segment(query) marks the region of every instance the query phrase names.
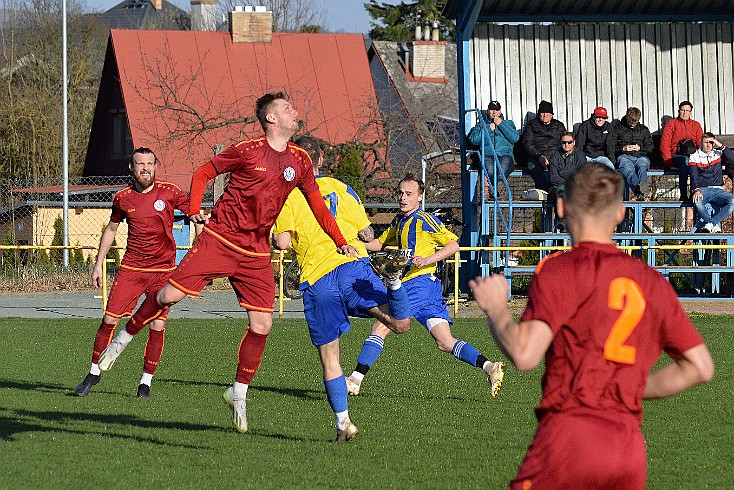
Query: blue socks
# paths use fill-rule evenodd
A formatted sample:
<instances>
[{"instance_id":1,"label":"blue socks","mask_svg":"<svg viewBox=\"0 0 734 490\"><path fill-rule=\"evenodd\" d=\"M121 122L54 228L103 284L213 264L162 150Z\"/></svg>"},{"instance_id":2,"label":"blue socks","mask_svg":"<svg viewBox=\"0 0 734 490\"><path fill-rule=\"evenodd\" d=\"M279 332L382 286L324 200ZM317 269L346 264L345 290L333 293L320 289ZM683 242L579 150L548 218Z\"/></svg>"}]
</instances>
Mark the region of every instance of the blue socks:
<instances>
[{"instance_id":1,"label":"blue socks","mask_svg":"<svg viewBox=\"0 0 734 490\"><path fill-rule=\"evenodd\" d=\"M370 367L379 357L383 349L385 340L381 337L377 335L371 334L366 338L361 351L357 360L357 364L363 364Z\"/></svg>"},{"instance_id":2,"label":"blue socks","mask_svg":"<svg viewBox=\"0 0 734 490\"><path fill-rule=\"evenodd\" d=\"M348 403L347 401L348 395L345 376L343 374L340 376L330 380L324 380L324 384L326 391L328 401L332 409L336 413L345 412L348 408Z\"/></svg>"},{"instance_id":3,"label":"blue socks","mask_svg":"<svg viewBox=\"0 0 734 490\"><path fill-rule=\"evenodd\" d=\"M472 366L476 366L477 359L480 355L479 351L471 344L461 340L457 340L452 349L452 353L456 358L461 360L471 365Z\"/></svg>"},{"instance_id":4,"label":"blue socks","mask_svg":"<svg viewBox=\"0 0 734 490\"><path fill-rule=\"evenodd\" d=\"M404 286L402 286L396 290L387 288L388 303L392 313L393 319L402 320L410 317L411 313L411 308L408 299L407 293Z\"/></svg>"}]
</instances>

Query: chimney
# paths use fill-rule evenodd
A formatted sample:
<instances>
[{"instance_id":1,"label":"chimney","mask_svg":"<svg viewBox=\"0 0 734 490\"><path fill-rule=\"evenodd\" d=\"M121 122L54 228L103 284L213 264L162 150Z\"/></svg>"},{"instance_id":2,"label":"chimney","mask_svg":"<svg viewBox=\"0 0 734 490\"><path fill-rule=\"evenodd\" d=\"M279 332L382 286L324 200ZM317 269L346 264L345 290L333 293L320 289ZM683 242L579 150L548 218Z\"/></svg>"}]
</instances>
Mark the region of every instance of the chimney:
<instances>
[{"instance_id":1,"label":"chimney","mask_svg":"<svg viewBox=\"0 0 734 490\"><path fill-rule=\"evenodd\" d=\"M446 41L414 40L407 43L409 51L409 61L407 73L410 78L411 76L413 81L421 82L446 83L445 72L445 57Z\"/></svg>"},{"instance_id":2,"label":"chimney","mask_svg":"<svg viewBox=\"0 0 734 490\"><path fill-rule=\"evenodd\" d=\"M217 28L217 14L218 0L191 0L190 4L191 10L191 20L192 30L197 31L215 31Z\"/></svg>"},{"instance_id":3,"label":"chimney","mask_svg":"<svg viewBox=\"0 0 734 490\"><path fill-rule=\"evenodd\" d=\"M268 12L265 6L245 6L244 9L240 6L236 6L234 11L229 13L230 27L230 31L233 43L246 42L272 42L272 12Z\"/></svg>"},{"instance_id":4,"label":"chimney","mask_svg":"<svg viewBox=\"0 0 734 490\"><path fill-rule=\"evenodd\" d=\"M162 0L154 0L152 3L156 10L162 10Z\"/></svg>"}]
</instances>

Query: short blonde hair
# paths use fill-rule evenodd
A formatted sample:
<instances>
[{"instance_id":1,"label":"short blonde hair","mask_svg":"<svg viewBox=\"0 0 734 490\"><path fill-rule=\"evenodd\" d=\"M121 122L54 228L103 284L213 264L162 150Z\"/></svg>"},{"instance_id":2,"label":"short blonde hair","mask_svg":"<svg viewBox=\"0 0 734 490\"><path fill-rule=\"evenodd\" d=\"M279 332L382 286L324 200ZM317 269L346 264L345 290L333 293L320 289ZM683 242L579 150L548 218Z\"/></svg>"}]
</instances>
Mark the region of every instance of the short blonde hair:
<instances>
[{"instance_id":1,"label":"short blonde hair","mask_svg":"<svg viewBox=\"0 0 734 490\"><path fill-rule=\"evenodd\" d=\"M592 162L585 165L576 170L566 181L564 197L569 206L586 214L597 215L617 207L622 201L624 180L620 173L602 164Z\"/></svg>"}]
</instances>

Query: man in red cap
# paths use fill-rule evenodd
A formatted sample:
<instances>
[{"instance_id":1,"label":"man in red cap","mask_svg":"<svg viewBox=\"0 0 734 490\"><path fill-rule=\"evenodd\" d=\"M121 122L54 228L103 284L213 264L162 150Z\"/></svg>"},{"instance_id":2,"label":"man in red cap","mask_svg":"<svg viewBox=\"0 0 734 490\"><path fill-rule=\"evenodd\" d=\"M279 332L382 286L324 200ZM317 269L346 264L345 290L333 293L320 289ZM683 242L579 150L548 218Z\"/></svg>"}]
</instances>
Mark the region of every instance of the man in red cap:
<instances>
[{"instance_id":1,"label":"man in red cap","mask_svg":"<svg viewBox=\"0 0 734 490\"><path fill-rule=\"evenodd\" d=\"M589 119L581 123L576 135L576 142L577 148L583 151L586 156L586 161L601 163L613 169L615 168L616 159L614 149L613 129L611 125L608 121L608 114L606 108L600 106L595 108Z\"/></svg>"}]
</instances>

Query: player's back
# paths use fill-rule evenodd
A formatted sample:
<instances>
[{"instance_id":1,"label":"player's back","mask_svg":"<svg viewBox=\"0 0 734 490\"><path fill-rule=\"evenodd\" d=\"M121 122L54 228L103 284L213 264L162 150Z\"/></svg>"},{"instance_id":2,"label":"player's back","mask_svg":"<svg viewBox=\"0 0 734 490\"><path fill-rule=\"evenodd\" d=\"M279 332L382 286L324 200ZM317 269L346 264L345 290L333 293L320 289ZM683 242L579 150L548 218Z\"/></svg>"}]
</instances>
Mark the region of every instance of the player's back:
<instances>
[{"instance_id":1,"label":"player's back","mask_svg":"<svg viewBox=\"0 0 734 490\"><path fill-rule=\"evenodd\" d=\"M530 299L523 319L538 319L546 322L555 335L546 355L546 369L543 380L543 398L538 409L539 416L548 411L566 411L581 407L641 416L642 398L648 373L663 349L674 350L676 346L685 344L677 333L678 329L695 331L679 304L677 296L667 280L640 260L617 250L616 245L582 242L569 252L551 256L539 265L530 288Z\"/></svg>"}]
</instances>

